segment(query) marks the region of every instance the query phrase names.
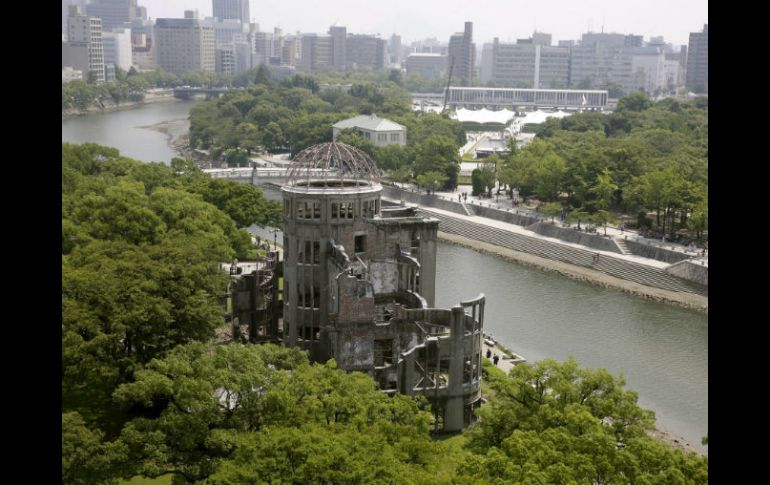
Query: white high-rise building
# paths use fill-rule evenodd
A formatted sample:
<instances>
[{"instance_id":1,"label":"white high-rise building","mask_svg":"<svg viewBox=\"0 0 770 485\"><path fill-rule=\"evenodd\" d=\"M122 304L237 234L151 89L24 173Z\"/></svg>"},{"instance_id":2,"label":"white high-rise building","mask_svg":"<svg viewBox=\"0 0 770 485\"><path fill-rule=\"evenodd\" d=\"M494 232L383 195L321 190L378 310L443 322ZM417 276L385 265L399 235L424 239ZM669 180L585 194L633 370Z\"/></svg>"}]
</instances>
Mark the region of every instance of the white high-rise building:
<instances>
[{"instance_id":1,"label":"white high-rise building","mask_svg":"<svg viewBox=\"0 0 770 485\"><path fill-rule=\"evenodd\" d=\"M71 6L69 10L68 22L67 43L72 46L86 46L88 53L88 79L98 83L105 81L105 68L102 38L102 24L99 18L83 15L78 6ZM78 69L78 66L70 66Z\"/></svg>"},{"instance_id":2,"label":"white high-rise building","mask_svg":"<svg viewBox=\"0 0 770 485\"><path fill-rule=\"evenodd\" d=\"M634 74L635 86L638 89L643 89L647 94L651 96L663 91L666 87L665 60L665 55L660 47L638 47L632 49L632 70Z\"/></svg>"},{"instance_id":3,"label":"white high-rise building","mask_svg":"<svg viewBox=\"0 0 770 485\"><path fill-rule=\"evenodd\" d=\"M105 65L116 65L127 72L133 64L132 57L131 31L128 29L115 29L111 31L106 31L102 33L103 38L104 58Z\"/></svg>"}]
</instances>

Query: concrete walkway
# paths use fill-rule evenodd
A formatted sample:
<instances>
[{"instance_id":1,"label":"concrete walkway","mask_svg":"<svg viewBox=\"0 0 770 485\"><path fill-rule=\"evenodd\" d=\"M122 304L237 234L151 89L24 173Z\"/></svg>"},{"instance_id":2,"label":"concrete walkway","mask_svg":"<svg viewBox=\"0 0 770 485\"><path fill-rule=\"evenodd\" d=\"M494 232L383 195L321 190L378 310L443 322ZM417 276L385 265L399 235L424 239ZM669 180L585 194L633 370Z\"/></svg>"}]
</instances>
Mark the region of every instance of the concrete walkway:
<instances>
[{"instance_id":1,"label":"concrete walkway","mask_svg":"<svg viewBox=\"0 0 770 485\"><path fill-rule=\"evenodd\" d=\"M487 359L493 362L493 357L497 355L499 359L496 367L508 374L514 366L512 360L507 357L500 349L494 346L490 346L485 339L483 345L482 353L485 358L487 355L487 350L490 350L493 354Z\"/></svg>"}]
</instances>

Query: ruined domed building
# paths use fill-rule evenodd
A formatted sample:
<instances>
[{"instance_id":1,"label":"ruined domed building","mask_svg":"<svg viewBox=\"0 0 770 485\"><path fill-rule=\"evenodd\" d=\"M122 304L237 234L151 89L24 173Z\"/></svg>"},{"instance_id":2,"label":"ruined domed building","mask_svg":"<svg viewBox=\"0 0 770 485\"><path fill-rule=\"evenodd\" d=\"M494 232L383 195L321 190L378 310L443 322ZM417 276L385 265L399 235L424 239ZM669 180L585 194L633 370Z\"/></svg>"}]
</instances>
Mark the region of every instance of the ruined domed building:
<instances>
[{"instance_id":1,"label":"ruined domed building","mask_svg":"<svg viewBox=\"0 0 770 485\"><path fill-rule=\"evenodd\" d=\"M340 143L326 143L310 147L296 155L282 190L284 209L283 314L282 336L285 344L307 350L312 361L324 362L332 357L342 369L370 374L385 392L425 396L433 406L437 429L456 431L468 425L480 400L481 354L484 301L483 295L449 309L435 309L436 242L439 220L418 215L414 208L381 206L380 170L370 157L356 148Z\"/></svg>"}]
</instances>

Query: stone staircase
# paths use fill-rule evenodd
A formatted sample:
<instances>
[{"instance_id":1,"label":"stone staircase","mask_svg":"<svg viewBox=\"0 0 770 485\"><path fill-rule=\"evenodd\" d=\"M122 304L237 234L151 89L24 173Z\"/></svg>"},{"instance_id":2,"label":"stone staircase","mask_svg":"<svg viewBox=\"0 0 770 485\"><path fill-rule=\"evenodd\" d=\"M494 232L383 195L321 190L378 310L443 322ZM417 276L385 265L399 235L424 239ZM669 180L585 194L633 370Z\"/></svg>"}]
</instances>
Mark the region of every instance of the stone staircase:
<instances>
[{"instance_id":1,"label":"stone staircase","mask_svg":"<svg viewBox=\"0 0 770 485\"><path fill-rule=\"evenodd\" d=\"M475 216L475 214L469 210L465 203L464 202L459 202L467 216Z\"/></svg>"},{"instance_id":2,"label":"stone staircase","mask_svg":"<svg viewBox=\"0 0 770 485\"><path fill-rule=\"evenodd\" d=\"M627 255L632 254L632 253L625 243L625 239L615 238L614 240L619 248L621 252L621 254Z\"/></svg>"},{"instance_id":3,"label":"stone staircase","mask_svg":"<svg viewBox=\"0 0 770 485\"><path fill-rule=\"evenodd\" d=\"M707 296L709 290L702 286L671 275L660 269L616 258L603 254L597 260L595 252L559 244L497 228L455 218L426 209L417 209L423 214L440 220L439 230L445 232L530 254L579 266L591 268L617 278L634 282L647 286L673 291L690 293Z\"/></svg>"}]
</instances>

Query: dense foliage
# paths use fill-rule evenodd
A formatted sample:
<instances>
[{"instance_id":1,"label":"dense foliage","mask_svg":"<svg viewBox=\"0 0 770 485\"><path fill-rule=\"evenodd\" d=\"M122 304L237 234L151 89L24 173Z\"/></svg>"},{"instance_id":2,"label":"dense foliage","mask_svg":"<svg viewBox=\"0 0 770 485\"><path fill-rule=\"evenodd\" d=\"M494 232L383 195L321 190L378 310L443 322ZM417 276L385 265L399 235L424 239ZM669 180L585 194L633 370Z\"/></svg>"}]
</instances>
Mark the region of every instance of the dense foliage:
<instances>
[{"instance_id":1,"label":"dense foliage","mask_svg":"<svg viewBox=\"0 0 770 485\"><path fill-rule=\"evenodd\" d=\"M115 386L130 380L137 368L178 345L193 341L207 341L224 319L220 299L228 283L215 263L236 258L254 258L255 252L249 233L237 227L253 224L277 224L278 204L265 200L257 188L228 181L215 181L177 159L172 167L160 164L146 164L120 156L117 150L96 145L74 145L62 144L62 328L63 400L66 408L72 405L107 427L111 421L109 401Z\"/></svg>"},{"instance_id":2,"label":"dense foliage","mask_svg":"<svg viewBox=\"0 0 770 485\"><path fill-rule=\"evenodd\" d=\"M458 148L465 143L465 134L461 124L444 116L428 113L416 113L411 108L409 93L391 78L375 82L370 79L372 75L350 73L346 76L327 74L317 77L297 75L276 83L267 78L258 83L246 83L243 90L229 93L215 100L195 106L191 112L190 142L192 146L210 149L214 159L222 157L231 164L237 164L242 160L230 161L229 154L241 152L247 155L262 148L270 152L288 151L294 154L311 145L332 141L332 124L359 114L377 114L407 127L407 146L392 145L377 147L353 131L344 134L337 140L356 146L373 156L380 167L386 170L406 169L410 179L431 172L439 172L445 177L444 186L451 187L456 185L459 168ZM323 89L321 84L332 84Z\"/></svg>"},{"instance_id":3,"label":"dense foliage","mask_svg":"<svg viewBox=\"0 0 770 485\"><path fill-rule=\"evenodd\" d=\"M635 93L620 100L617 111L609 114L581 113L558 119L552 117L542 124L534 141L507 158L499 176L500 182L519 189L522 196L536 196L541 202L561 201L564 205L591 216L612 210L634 214L640 210L654 212L656 216L654 221L641 217L640 224L673 238L680 229L690 229L699 238L707 228L708 200L708 108L706 100L700 99L687 103L669 99L653 104L643 93Z\"/></svg>"},{"instance_id":4,"label":"dense foliage","mask_svg":"<svg viewBox=\"0 0 770 485\"><path fill-rule=\"evenodd\" d=\"M695 484L708 483L708 459L693 453L685 454L647 435L654 423L653 413L638 407L636 392L623 390L624 380L615 378L604 370L580 369L574 359L561 363L551 360L515 366L508 377L493 366L485 365L485 374L495 394L490 403L479 410L480 421L467 431L469 455L458 468L455 483L472 484Z\"/></svg>"},{"instance_id":5,"label":"dense foliage","mask_svg":"<svg viewBox=\"0 0 770 485\"><path fill-rule=\"evenodd\" d=\"M183 85L196 86L221 86L228 85L230 81L229 77L220 73L197 71L191 71L182 76L160 70L139 73L133 67L128 72L116 66L116 75L114 80L99 84L95 83L76 80L62 84L62 110L75 109L81 111L85 111L92 107L104 107L105 102L117 105L128 101L135 102L144 100L147 90L153 88L170 88Z\"/></svg>"}]
</instances>

